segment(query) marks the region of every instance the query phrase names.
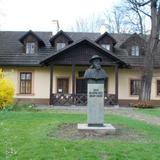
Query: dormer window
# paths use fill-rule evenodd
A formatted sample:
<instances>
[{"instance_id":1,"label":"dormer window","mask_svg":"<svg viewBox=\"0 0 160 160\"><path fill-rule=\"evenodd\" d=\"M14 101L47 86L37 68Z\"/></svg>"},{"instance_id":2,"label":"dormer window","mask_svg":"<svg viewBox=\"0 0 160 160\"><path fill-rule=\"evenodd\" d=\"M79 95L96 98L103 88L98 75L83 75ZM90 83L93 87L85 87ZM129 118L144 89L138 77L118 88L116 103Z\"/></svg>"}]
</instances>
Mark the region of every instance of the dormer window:
<instances>
[{"instance_id":1,"label":"dormer window","mask_svg":"<svg viewBox=\"0 0 160 160\"><path fill-rule=\"evenodd\" d=\"M110 44L101 44L102 47L108 50L112 49L110 48Z\"/></svg>"},{"instance_id":2,"label":"dormer window","mask_svg":"<svg viewBox=\"0 0 160 160\"><path fill-rule=\"evenodd\" d=\"M27 42L26 45L26 54L34 54L35 52L35 48L36 46L34 42Z\"/></svg>"},{"instance_id":3,"label":"dormer window","mask_svg":"<svg viewBox=\"0 0 160 160\"><path fill-rule=\"evenodd\" d=\"M57 51L65 47L67 45L64 43L57 43L56 45L56 49Z\"/></svg>"},{"instance_id":4,"label":"dormer window","mask_svg":"<svg viewBox=\"0 0 160 160\"><path fill-rule=\"evenodd\" d=\"M134 56L139 56L139 46L132 46L131 51L131 55Z\"/></svg>"}]
</instances>

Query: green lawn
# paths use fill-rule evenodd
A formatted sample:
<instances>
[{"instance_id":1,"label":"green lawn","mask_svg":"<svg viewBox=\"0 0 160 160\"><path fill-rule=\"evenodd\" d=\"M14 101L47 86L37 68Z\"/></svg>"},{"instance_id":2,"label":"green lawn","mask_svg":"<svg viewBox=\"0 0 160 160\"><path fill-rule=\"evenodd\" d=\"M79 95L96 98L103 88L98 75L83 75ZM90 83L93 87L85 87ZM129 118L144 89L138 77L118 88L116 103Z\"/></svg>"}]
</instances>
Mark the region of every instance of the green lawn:
<instances>
[{"instance_id":1,"label":"green lawn","mask_svg":"<svg viewBox=\"0 0 160 160\"><path fill-rule=\"evenodd\" d=\"M111 123L116 126L123 126L123 127L133 131L142 138L126 138L120 139L116 137L107 138L102 140L94 138L92 139L85 139L87 138L77 139L61 138L56 135L57 130L59 125L65 123L81 123L86 121L86 115L84 114L69 113L51 112L25 112L0 112L0 160L107 160L160 160L160 127L147 124L143 122L123 117L110 115L106 115L105 120L107 123ZM47 135L51 132L54 133L55 131L55 136L51 137ZM123 134L125 135L125 131Z\"/></svg>"},{"instance_id":2,"label":"green lawn","mask_svg":"<svg viewBox=\"0 0 160 160\"><path fill-rule=\"evenodd\" d=\"M160 117L160 108L154 108L152 109L137 109L137 111L148 115L156 116Z\"/></svg>"}]
</instances>

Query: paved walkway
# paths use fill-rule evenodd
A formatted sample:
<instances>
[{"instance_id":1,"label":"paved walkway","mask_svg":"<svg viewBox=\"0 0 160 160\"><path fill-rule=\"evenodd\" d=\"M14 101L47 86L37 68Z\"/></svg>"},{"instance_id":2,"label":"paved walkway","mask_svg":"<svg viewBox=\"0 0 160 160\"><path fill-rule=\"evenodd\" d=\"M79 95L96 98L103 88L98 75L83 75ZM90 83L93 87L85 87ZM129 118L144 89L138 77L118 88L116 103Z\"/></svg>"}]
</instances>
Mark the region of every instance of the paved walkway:
<instances>
[{"instance_id":1,"label":"paved walkway","mask_svg":"<svg viewBox=\"0 0 160 160\"><path fill-rule=\"evenodd\" d=\"M105 107L105 113L107 113L117 115L128 117L132 119L140 120L141 121L145 121L147 123L155 125L160 125L160 117L152 116L141 113L137 111L135 110L137 109L126 107ZM87 111L87 110L86 106L66 106L68 107L62 106L39 106L37 107L38 109L47 110L45 109L50 110L56 110L66 112L73 112L86 113Z\"/></svg>"}]
</instances>

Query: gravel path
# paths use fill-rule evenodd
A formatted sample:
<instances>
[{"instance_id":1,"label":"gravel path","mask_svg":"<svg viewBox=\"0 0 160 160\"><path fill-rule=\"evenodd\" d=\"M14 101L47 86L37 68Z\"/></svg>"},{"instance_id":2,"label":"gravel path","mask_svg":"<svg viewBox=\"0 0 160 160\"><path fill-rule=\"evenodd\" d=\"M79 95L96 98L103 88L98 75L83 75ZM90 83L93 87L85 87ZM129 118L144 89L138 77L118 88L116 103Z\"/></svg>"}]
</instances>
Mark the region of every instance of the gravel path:
<instances>
[{"instance_id":1,"label":"gravel path","mask_svg":"<svg viewBox=\"0 0 160 160\"><path fill-rule=\"evenodd\" d=\"M160 117L152 116L141 113L137 111L135 111L137 110L133 108L119 107L120 108L114 107L105 107L105 113L107 113L117 115L128 117L132 119L141 120L139 121L144 121L149 124L158 125L160 125ZM46 109L49 110L56 110L66 112L72 112L85 113L87 112L87 108L83 106L84 107L80 106L68 106L70 107L58 106L55 107L51 106L39 106L36 108L44 110Z\"/></svg>"},{"instance_id":2,"label":"gravel path","mask_svg":"<svg viewBox=\"0 0 160 160\"><path fill-rule=\"evenodd\" d=\"M139 121L144 121L149 124L158 125L160 125L160 117L153 116L144 114L143 113L139 113L139 112L132 108L124 108L126 109L122 108L124 109L108 109L108 113L115 114L115 115L119 115L131 118L132 119L141 120Z\"/></svg>"}]
</instances>

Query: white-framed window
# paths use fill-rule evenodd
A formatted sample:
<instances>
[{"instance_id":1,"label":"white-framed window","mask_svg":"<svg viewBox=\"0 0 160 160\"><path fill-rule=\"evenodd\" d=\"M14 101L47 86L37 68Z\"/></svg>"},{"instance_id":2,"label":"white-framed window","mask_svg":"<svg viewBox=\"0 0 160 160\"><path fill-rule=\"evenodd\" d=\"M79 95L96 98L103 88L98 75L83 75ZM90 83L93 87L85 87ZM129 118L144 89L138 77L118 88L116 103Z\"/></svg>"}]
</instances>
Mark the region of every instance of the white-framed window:
<instances>
[{"instance_id":1,"label":"white-framed window","mask_svg":"<svg viewBox=\"0 0 160 160\"><path fill-rule=\"evenodd\" d=\"M57 43L56 46L56 50L59 50L65 47L67 45L64 43Z\"/></svg>"},{"instance_id":2,"label":"white-framed window","mask_svg":"<svg viewBox=\"0 0 160 160\"><path fill-rule=\"evenodd\" d=\"M102 47L108 50L110 50L111 47L110 44L101 44Z\"/></svg>"},{"instance_id":3,"label":"white-framed window","mask_svg":"<svg viewBox=\"0 0 160 160\"><path fill-rule=\"evenodd\" d=\"M20 94L31 94L32 92L32 73L30 72L20 72Z\"/></svg>"},{"instance_id":4,"label":"white-framed window","mask_svg":"<svg viewBox=\"0 0 160 160\"><path fill-rule=\"evenodd\" d=\"M139 56L139 46L132 46L131 51L131 55L134 56Z\"/></svg>"},{"instance_id":5,"label":"white-framed window","mask_svg":"<svg viewBox=\"0 0 160 160\"><path fill-rule=\"evenodd\" d=\"M36 46L34 42L27 42L26 45L26 54L34 54L35 52L35 48Z\"/></svg>"}]
</instances>

